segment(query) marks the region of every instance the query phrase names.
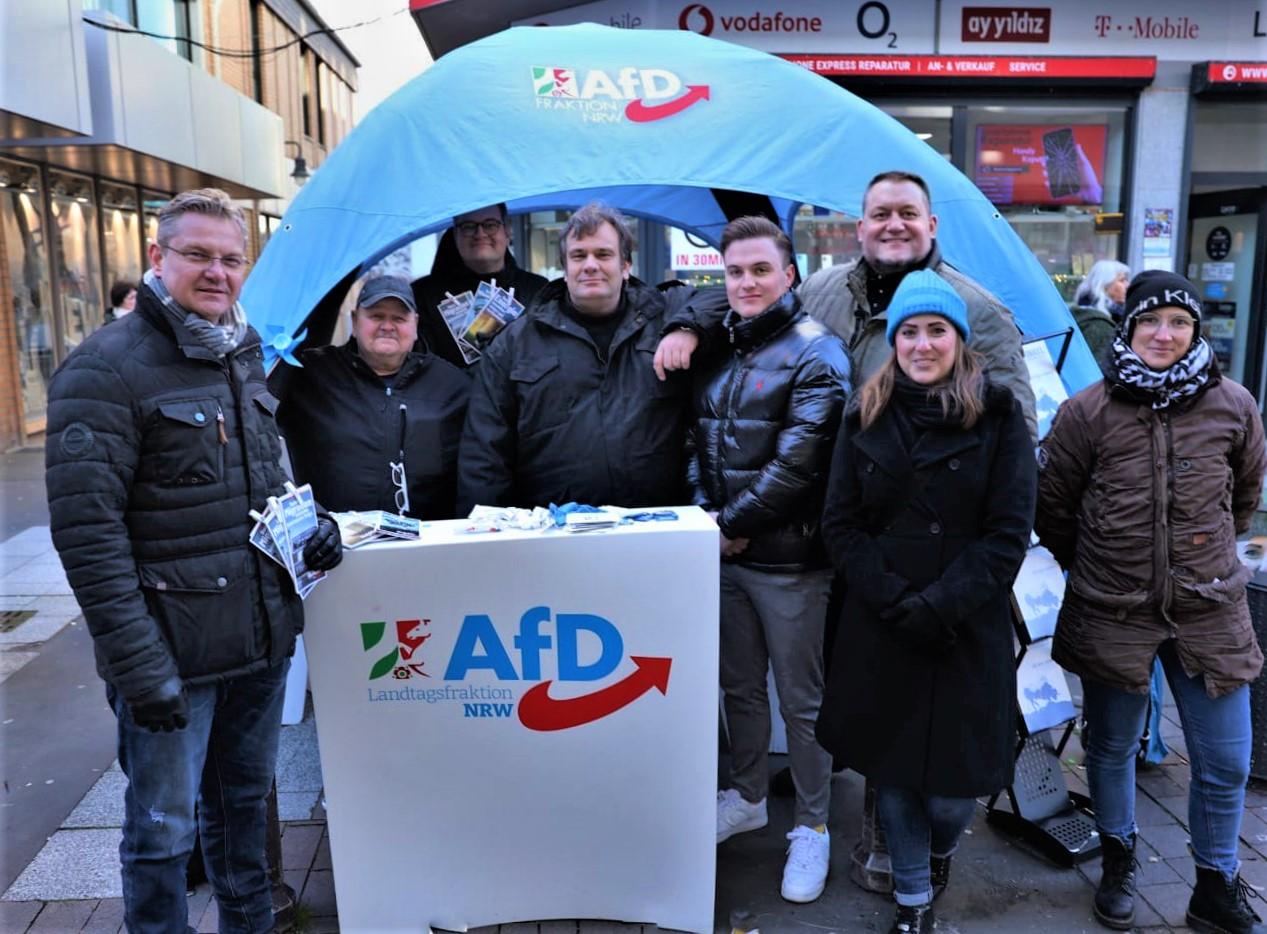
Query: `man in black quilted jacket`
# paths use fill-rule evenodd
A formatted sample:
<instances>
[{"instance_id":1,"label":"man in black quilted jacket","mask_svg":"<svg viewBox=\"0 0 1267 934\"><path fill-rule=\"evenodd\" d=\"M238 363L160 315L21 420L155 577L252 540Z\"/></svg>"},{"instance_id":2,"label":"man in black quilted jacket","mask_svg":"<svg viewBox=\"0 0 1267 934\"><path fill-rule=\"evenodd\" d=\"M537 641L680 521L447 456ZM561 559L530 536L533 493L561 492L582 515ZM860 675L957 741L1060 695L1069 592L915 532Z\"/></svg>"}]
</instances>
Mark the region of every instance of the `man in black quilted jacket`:
<instances>
[{"instance_id":1,"label":"man in black quilted jacket","mask_svg":"<svg viewBox=\"0 0 1267 934\"><path fill-rule=\"evenodd\" d=\"M813 902L823 891L829 865L828 808L832 758L815 741L814 730L823 691L822 642L831 575L818 530L834 441L849 388L849 365L844 345L835 334L805 314L790 287L794 279L791 242L779 227L764 217L742 217L729 222L721 237L728 310L722 324L730 340L715 342L723 352L707 355L696 371L688 475L695 503L711 511L720 529L721 571L720 671L730 743L731 787L718 793L717 842L766 825L770 715L766 691L766 666L772 667L787 735L791 771L796 790L795 817L781 887L782 896L792 902Z\"/></svg>"},{"instance_id":2,"label":"man in black quilted jacket","mask_svg":"<svg viewBox=\"0 0 1267 934\"><path fill-rule=\"evenodd\" d=\"M286 672L304 614L287 572L250 544L251 509L265 509L267 496L284 493L274 399L265 387L260 340L237 301L247 268L245 218L221 190L203 189L180 193L160 211L157 235L134 313L85 339L55 374L49 392L46 475L53 538L94 642L97 666L118 721L119 763L128 777L121 857L126 928L133 934L183 934L187 929L185 867L199 828L206 865L216 895L221 932L265 932L274 926L265 855L266 801L274 773ZM342 557L336 526L325 516L304 552L309 567L328 570Z\"/></svg>"}]
</instances>

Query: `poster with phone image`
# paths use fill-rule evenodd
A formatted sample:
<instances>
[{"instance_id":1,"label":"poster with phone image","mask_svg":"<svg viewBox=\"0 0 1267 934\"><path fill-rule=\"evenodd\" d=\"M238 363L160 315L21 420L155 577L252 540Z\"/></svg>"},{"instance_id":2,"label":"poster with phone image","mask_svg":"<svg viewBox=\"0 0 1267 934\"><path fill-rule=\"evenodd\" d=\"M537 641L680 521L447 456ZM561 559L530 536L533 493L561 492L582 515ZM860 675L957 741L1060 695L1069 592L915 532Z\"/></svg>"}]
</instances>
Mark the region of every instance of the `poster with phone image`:
<instances>
[{"instance_id":1,"label":"poster with phone image","mask_svg":"<svg viewBox=\"0 0 1267 934\"><path fill-rule=\"evenodd\" d=\"M977 126L976 141L975 184L996 205L1102 204L1107 130L1107 124L1040 125L1036 124L991 124Z\"/></svg>"}]
</instances>

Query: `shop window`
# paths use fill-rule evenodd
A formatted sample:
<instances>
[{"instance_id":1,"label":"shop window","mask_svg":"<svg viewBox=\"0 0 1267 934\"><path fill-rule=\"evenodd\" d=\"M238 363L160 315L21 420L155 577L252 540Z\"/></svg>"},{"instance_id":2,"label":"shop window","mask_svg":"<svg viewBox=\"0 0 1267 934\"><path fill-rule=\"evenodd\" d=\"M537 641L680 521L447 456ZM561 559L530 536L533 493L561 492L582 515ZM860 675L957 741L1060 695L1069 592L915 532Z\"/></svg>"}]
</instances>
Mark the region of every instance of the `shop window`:
<instances>
[{"instance_id":1,"label":"shop window","mask_svg":"<svg viewBox=\"0 0 1267 934\"><path fill-rule=\"evenodd\" d=\"M169 50L187 60L192 60L192 47L190 41L192 34L191 0L84 0L83 9L104 11L146 33Z\"/></svg>"},{"instance_id":2,"label":"shop window","mask_svg":"<svg viewBox=\"0 0 1267 934\"><path fill-rule=\"evenodd\" d=\"M311 50L305 47L300 51L301 93L301 113L303 133L305 137L312 138L314 127L314 101L315 95L314 56Z\"/></svg>"},{"instance_id":3,"label":"shop window","mask_svg":"<svg viewBox=\"0 0 1267 934\"><path fill-rule=\"evenodd\" d=\"M260 212L257 216L258 251L262 253L268 241L280 225L280 218L276 216L267 214Z\"/></svg>"},{"instance_id":4,"label":"shop window","mask_svg":"<svg viewBox=\"0 0 1267 934\"><path fill-rule=\"evenodd\" d=\"M142 244L138 198L135 189L104 183L100 187L100 196L102 216L102 240L104 263L104 283L108 290L117 281L139 282L143 269Z\"/></svg>"},{"instance_id":5,"label":"shop window","mask_svg":"<svg viewBox=\"0 0 1267 934\"><path fill-rule=\"evenodd\" d=\"M1193 142L1191 169L1193 173L1267 173L1267 102L1250 100L1229 102L1200 100L1195 103Z\"/></svg>"},{"instance_id":6,"label":"shop window","mask_svg":"<svg viewBox=\"0 0 1267 934\"><path fill-rule=\"evenodd\" d=\"M951 160L952 128L953 107L941 105L878 103L879 108L894 118L946 159Z\"/></svg>"},{"instance_id":7,"label":"shop window","mask_svg":"<svg viewBox=\"0 0 1267 934\"><path fill-rule=\"evenodd\" d=\"M49 204L55 245L55 269L54 284L60 300L63 325L63 344L59 361L105 322L101 290L100 253L93 186L89 179L51 172Z\"/></svg>"},{"instance_id":8,"label":"shop window","mask_svg":"<svg viewBox=\"0 0 1267 934\"><path fill-rule=\"evenodd\" d=\"M0 160L0 225L3 229L4 256L11 288L16 335L21 404L27 434L43 432L47 401L47 386L55 366L55 330L49 269L47 230L41 207L43 200L38 167Z\"/></svg>"},{"instance_id":9,"label":"shop window","mask_svg":"<svg viewBox=\"0 0 1267 934\"><path fill-rule=\"evenodd\" d=\"M142 209L145 233L142 255L147 269L149 268L148 246L152 243L158 243L158 213L165 204L170 200L170 196L146 191L143 196Z\"/></svg>"},{"instance_id":10,"label":"shop window","mask_svg":"<svg viewBox=\"0 0 1267 934\"><path fill-rule=\"evenodd\" d=\"M1125 137L1126 107L1085 106L1079 107L974 106L967 108L966 129L968 148L966 172L1006 218L1042 264L1066 300L1071 300L1079 283L1097 260L1120 258L1120 224L1097 224L1097 215L1121 212Z\"/></svg>"}]
</instances>

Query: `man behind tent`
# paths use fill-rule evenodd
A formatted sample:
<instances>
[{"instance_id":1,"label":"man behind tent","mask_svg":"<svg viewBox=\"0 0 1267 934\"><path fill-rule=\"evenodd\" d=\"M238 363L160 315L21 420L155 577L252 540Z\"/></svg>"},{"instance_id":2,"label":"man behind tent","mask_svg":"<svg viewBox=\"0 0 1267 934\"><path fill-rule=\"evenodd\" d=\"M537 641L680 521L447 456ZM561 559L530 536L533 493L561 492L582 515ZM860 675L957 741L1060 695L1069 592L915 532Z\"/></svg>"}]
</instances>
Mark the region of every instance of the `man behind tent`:
<instances>
[{"instance_id":1,"label":"man behind tent","mask_svg":"<svg viewBox=\"0 0 1267 934\"><path fill-rule=\"evenodd\" d=\"M917 174L891 170L873 177L864 193L862 217L856 223L863 256L858 260L815 272L797 289L807 313L833 330L845 341L850 353L855 385L862 385L886 361L891 350L886 339L887 307L898 285L909 272L927 267L947 282L967 304L971 338L968 346L982 355L991 380L1008 388L1021 404L1032 436L1036 436L1034 398L1021 346L1020 333L1012 314L995 296L944 260L935 240L939 219L932 212L928 184Z\"/></svg>"},{"instance_id":2,"label":"man behind tent","mask_svg":"<svg viewBox=\"0 0 1267 934\"><path fill-rule=\"evenodd\" d=\"M514 297L526 308L546 283L547 279L519 267L510 251L511 237L506 204L501 203L454 216L452 227L441 236L431 274L414 282L413 288L419 319L419 336L431 352L462 368L470 366L464 359L438 310L447 293L455 296L467 291L475 292L481 282L495 280L499 287L514 291Z\"/></svg>"}]
</instances>

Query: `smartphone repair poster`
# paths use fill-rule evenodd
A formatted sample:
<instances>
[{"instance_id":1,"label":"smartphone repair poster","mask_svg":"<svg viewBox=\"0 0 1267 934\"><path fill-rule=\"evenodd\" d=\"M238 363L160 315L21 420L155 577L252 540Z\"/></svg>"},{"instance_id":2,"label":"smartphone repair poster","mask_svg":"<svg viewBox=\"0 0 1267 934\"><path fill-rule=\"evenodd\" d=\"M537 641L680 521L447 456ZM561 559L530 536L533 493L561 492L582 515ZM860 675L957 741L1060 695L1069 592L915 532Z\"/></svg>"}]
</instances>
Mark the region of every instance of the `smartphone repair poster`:
<instances>
[{"instance_id":1,"label":"smartphone repair poster","mask_svg":"<svg viewBox=\"0 0 1267 934\"><path fill-rule=\"evenodd\" d=\"M1102 197L1107 129L1105 124L1039 125L998 124L977 126L975 182L984 195L997 205L1101 204Z\"/></svg>"}]
</instances>

